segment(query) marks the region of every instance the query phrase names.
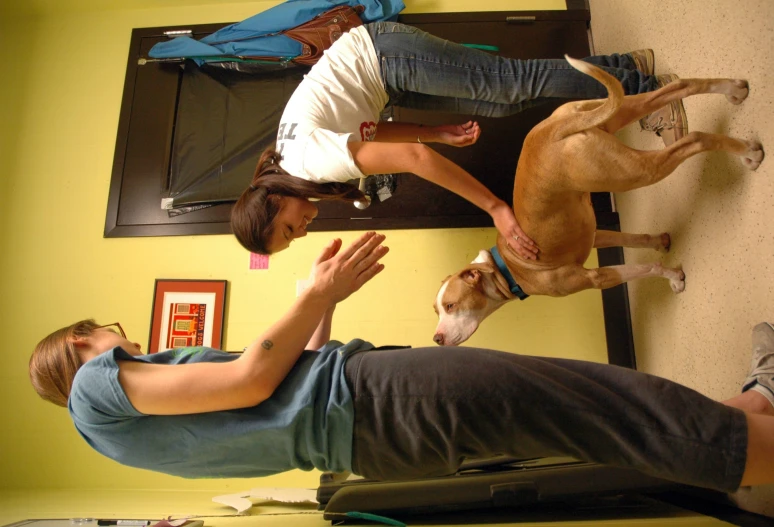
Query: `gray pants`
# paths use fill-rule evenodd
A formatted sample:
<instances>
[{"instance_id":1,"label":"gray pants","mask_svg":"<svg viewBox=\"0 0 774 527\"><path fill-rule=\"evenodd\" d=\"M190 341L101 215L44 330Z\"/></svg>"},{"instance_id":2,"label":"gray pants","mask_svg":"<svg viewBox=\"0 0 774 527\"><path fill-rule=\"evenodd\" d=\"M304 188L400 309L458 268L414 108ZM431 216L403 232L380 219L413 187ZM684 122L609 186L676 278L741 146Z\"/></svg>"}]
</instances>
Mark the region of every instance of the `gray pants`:
<instances>
[{"instance_id":1,"label":"gray pants","mask_svg":"<svg viewBox=\"0 0 774 527\"><path fill-rule=\"evenodd\" d=\"M370 479L397 480L452 474L463 461L504 455L520 458L567 456L602 464L635 469L660 478L729 492L738 489L746 462L747 428L745 413L714 401L690 389L668 380L620 367L576 360L533 357L481 349L432 347L361 352L348 359L344 372L354 400L353 472Z\"/></svg>"}]
</instances>

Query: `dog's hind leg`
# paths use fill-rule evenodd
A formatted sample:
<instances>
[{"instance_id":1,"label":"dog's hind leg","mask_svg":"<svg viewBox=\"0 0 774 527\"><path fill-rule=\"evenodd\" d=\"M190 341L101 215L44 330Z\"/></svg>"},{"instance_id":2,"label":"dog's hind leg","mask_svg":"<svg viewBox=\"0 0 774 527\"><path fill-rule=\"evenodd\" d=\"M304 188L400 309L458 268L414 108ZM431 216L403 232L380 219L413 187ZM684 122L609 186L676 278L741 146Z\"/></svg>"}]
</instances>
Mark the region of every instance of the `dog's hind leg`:
<instances>
[{"instance_id":1,"label":"dog's hind leg","mask_svg":"<svg viewBox=\"0 0 774 527\"><path fill-rule=\"evenodd\" d=\"M600 148L595 152L595 156L584 165L579 163L572 179L567 181L572 190L587 192L625 192L655 184L668 176L682 163L690 157L705 151L723 150L740 156L744 165L751 170L756 170L765 156L762 147L758 142L737 139L722 135L692 132L665 149L653 151L643 151L632 149L616 140L607 142L604 149Z\"/></svg>"},{"instance_id":2,"label":"dog's hind leg","mask_svg":"<svg viewBox=\"0 0 774 527\"><path fill-rule=\"evenodd\" d=\"M649 174L645 175L648 180L641 186L645 186L661 180L674 171L679 165L692 156L702 152L720 150L740 156L743 164L751 170L756 170L759 166L764 157L762 145L755 141L742 140L722 135L699 132L691 132L680 140L660 151L642 152L643 158L650 166Z\"/></svg>"},{"instance_id":3,"label":"dog's hind leg","mask_svg":"<svg viewBox=\"0 0 774 527\"><path fill-rule=\"evenodd\" d=\"M676 100L693 95L713 93L724 94L732 104L739 104L747 97L749 90L747 81L736 79L678 79L655 91L636 95L626 96L617 113L603 124L600 128L612 134L627 125L638 120Z\"/></svg>"},{"instance_id":4,"label":"dog's hind leg","mask_svg":"<svg viewBox=\"0 0 774 527\"><path fill-rule=\"evenodd\" d=\"M671 289L676 293L682 292L685 287L685 274L681 269L664 267L660 262L651 264L627 264L588 269L583 268L569 276L563 277L562 286L565 294L570 294L587 289L607 289L632 280L649 277L661 277L669 280Z\"/></svg>"},{"instance_id":5,"label":"dog's hind leg","mask_svg":"<svg viewBox=\"0 0 774 527\"><path fill-rule=\"evenodd\" d=\"M668 252L671 244L671 239L669 233L662 233L657 235L624 233L616 231L596 230L593 248L623 247L636 248L649 248L659 251Z\"/></svg>"}]
</instances>

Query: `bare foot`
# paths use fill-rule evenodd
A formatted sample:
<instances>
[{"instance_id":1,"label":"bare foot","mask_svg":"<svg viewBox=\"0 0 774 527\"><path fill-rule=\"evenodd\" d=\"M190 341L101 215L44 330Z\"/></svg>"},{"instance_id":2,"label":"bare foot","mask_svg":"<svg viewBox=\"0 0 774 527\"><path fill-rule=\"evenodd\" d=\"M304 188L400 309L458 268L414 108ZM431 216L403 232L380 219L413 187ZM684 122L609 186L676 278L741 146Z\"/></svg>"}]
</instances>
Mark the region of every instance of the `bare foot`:
<instances>
[{"instance_id":1,"label":"bare foot","mask_svg":"<svg viewBox=\"0 0 774 527\"><path fill-rule=\"evenodd\" d=\"M743 393L723 402L725 405L740 409L750 413L763 415L774 416L774 406L761 394L754 390L748 390Z\"/></svg>"}]
</instances>

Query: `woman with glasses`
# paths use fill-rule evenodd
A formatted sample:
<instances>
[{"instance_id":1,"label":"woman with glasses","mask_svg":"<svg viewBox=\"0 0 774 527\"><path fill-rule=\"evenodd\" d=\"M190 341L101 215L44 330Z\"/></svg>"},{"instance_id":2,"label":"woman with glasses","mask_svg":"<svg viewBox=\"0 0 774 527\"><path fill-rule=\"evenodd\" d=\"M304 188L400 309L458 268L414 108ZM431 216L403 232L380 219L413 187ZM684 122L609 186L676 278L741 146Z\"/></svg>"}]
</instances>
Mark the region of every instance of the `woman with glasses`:
<instances>
[{"instance_id":1,"label":"woman with glasses","mask_svg":"<svg viewBox=\"0 0 774 527\"><path fill-rule=\"evenodd\" d=\"M119 324L100 325L85 320L51 334L39 343L30 361L31 381L42 398L67 407L78 431L95 450L123 464L190 478L257 477L293 469L351 472L376 480L395 480L452 474L465 459L486 458L501 454L522 459L559 455L637 470L669 480L725 491L774 481L774 328L764 322L753 329L753 366L740 395L721 404L673 382L620 367L582 361L527 356L481 349L444 347L378 349L358 338L345 344L329 340L334 307L384 269L379 260L387 253L383 235L368 232L343 251L339 240L332 241L314 263L309 286L281 319L262 333L240 356L197 346L142 356L140 346L127 340Z\"/></svg>"}]
</instances>

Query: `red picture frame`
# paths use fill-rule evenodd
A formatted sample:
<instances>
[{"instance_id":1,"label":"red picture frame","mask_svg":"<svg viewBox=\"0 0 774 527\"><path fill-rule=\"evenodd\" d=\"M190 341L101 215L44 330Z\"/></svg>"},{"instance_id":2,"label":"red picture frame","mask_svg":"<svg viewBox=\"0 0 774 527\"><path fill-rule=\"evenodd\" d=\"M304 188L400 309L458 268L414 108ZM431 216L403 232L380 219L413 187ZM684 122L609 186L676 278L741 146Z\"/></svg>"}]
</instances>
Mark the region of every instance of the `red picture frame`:
<instances>
[{"instance_id":1,"label":"red picture frame","mask_svg":"<svg viewBox=\"0 0 774 527\"><path fill-rule=\"evenodd\" d=\"M180 347L205 346L218 349L222 347L227 280L156 279L151 314L151 322L148 353L154 353Z\"/></svg>"}]
</instances>

